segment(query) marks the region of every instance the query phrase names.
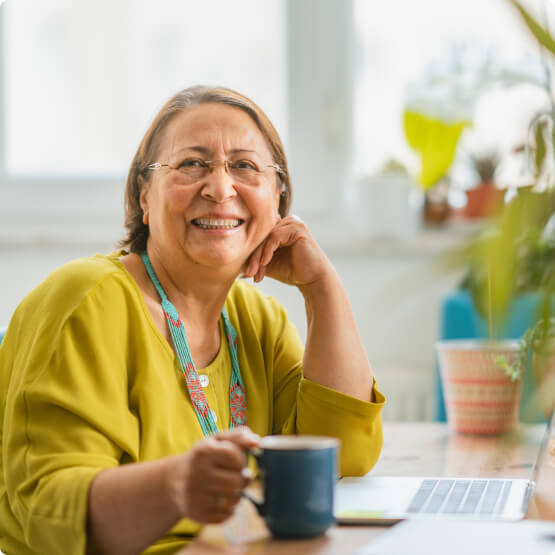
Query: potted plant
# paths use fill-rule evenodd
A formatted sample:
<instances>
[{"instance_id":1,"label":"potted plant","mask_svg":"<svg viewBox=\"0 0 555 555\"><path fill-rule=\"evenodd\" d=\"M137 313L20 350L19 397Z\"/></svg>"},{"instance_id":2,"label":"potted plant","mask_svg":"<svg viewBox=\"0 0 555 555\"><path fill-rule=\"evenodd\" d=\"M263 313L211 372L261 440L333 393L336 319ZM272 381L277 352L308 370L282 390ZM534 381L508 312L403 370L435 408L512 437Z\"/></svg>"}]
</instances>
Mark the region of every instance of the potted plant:
<instances>
[{"instance_id":1,"label":"potted plant","mask_svg":"<svg viewBox=\"0 0 555 555\"><path fill-rule=\"evenodd\" d=\"M531 371L536 387L524 408L525 412L539 406L547 419L555 407L555 318L546 319L541 318L533 327L529 328L521 339L491 342L477 341L441 341L436 344L438 352L445 393L448 417L451 427L457 432L479 434L497 434L513 430L518 422L523 379L526 371Z\"/></svg>"},{"instance_id":2,"label":"potted plant","mask_svg":"<svg viewBox=\"0 0 555 555\"><path fill-rule=\"evenodd\" d=\"M437 341L436 346L445 396L448 422L452 430L460 433L483 434L497 434L510 431L518 424L522 387L522 373L517 361L520 354L520 342L514 341L450 340L452 341Z\"/></svg>"},{"instance_id":3,"label":"potted plant","mask_svg":"<svg viewBox=\"0 0 555 555\"><path fill-rule=\"evenodd\" d=\"M464 293L451 294L444 303L446 318L461 319L461 308L445 310L455 300L460 304L462 297L465 301L463 315L475 328L465 336L466 328L459 337L478 337L471 345L461 340L467 350L472 348L479 359L497 367L486 370L492 375L502 369L515 381L522 381L524 420L537 421L542 418L541 405L544 415L549 415L548 400L553 394L553 378L549 377L554 368L548 351L553 349L553 342L542 341L550 336L548 330L553 328L550 318L555 306L555 215L555 191L551 190L540 192L532 192L516 196L506 205L504 213L498 217L464 249L461 259L469 266L460 288ZM447 379L442 382L447 405L453 401L453 390ZM508 345L499 344L498 338L512 338L521 340L510 344L511 352L502 352ZM530 359L535 361L534 372L526 371ZM450 358L439 353L439 364ZM459 348L452 340L446 348ZM450 330L457 328L457 323L450 322ZM548 328L539 322L550 322ZM445 369L441 367L441 374L444 379ZM483 393L493 399L496 395ZM458 337L452 332L448 337ZM503 381L499 376L500 388Z\"/></svg>"},{"instance_id":4,"label":"potted plant","mask_svg":"<svg viewBox=\"0 0 555 555\"><path fill-rule=\"evenodd\" d=\"M453 410L449 411L449 403L465 404L456 395L449 380L473 385L476 389L473 394L474 409L478 410L478 404L500 407L502 403L515 408L516 400L523 390L525 410L541 404L545 416L551 415L555 401L554 343L552 339L555 284L555 190L552 172L553 164L552 151L546 144L554 142L552 134L555 110L552 106L549 110L535 118L530 127L527 151L535 171L535 184L511 199L500 214L463 249L462 259L469 269L462 286L470 292L475 313L471 316L485 323L482 338L467 346L466 356L456 352L463 346L463 340L438 347L439 362L447 399L448 419L457 416ZM516 421L514 411L507 410L505 426L495 422L501 417L499 411L480 414L484 419L491 418L489 427L484 422L472 429L458 424L456 420L450 422L456 430L483 433L495 433L510 429ZM513 2L534 35L551 54L555 54L555 41L518 3ZM516 315L517 322L530 328L520 341L511 345L511 350L503 352L504 345L497 338L510 336L508 320ZM453 380L451 370L443 368L459 356L484 370L466 378L460 369ZM503 390L509 391L507 379L513 382L515 398L504 397ZM492 387L496 380L500 389L495 393L485 391ZM526 392L527 378L531 385ZM453 353L447 354L449 348Z\"/></svg>"},{"instance_id":5,"label":"potted plant","mask_svg":"<svg viewBox=\"0 0 555 555\"><path fill-rule=\"evenodd\" d=\"M445 118L442 107L429 102L427 96L427 80L423 85L413 86L403 115L403 123L406 140L411 149L415 152L419 159L419 170L415 179L424 193L424 201L422 217L424 223L428 225L439 225L445 223L450 216L451 210L448 200L450 180L448 171L455 157L457 144L465 128L470 126L471 122L467 115L465 110L459 111L455 108L449 118ZM433 77L427 78L433 82Z\"/></svg>"},{"instance_id":6,"label":"potted plant","mask_svg":"<svg viewBox=\"0 0 555 555\"><path fill-rule=\"evenodd\" d=\"M488 151L481 153L471 153L469 157L472 166L478 178L478 182L475 187L466 191L467 203L463 210L463 214L466 218L471 219L484 218L493 216L499 213L503 207L505 191L497 187L495 180L495 175L500 159L498 153L494 151Z\"/></svg>"},{"instance_id":7,"label":"potted plant","mask_svg":"<svg viewBox=\"0 0 555 555\"><path fill-rule=\"evenodd\" d=\"M442 51L440 57L428 64L418 78L408 84L403 112L403 127L407 143L417 157L418 165L414 179L424 192L427 201L424 205L424 221L443 222L450 216L450 210L443 189L448 188L452 164L460 154L459 144L461 139L472 126L478 101L484 93L500 85L509 87L525 83L548 88L548 81L541 59L516 60L507 65L505 56L499 55L493 50L486 50L468 43L453 43ZM475 168L479 174L489 171L489 175L483 175L482 181L487 182L492 178L498 161L495 156L477 158ZM486 195L499 198L496 187L479 184L480 193L487 189ZM483 210L474 208L475 203L470 200L467 212L470 217L481 217Z\"/></svg>"}]
</instances>

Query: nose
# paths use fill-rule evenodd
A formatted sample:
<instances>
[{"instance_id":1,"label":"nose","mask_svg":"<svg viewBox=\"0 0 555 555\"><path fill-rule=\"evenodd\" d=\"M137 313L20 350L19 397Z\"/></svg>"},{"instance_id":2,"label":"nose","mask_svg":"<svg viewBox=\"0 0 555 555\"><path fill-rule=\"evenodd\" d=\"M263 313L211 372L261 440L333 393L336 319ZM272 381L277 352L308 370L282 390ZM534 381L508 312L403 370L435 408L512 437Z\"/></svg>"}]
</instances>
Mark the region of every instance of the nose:
<instances>
[{"instance_id":1,"label":"nose","mask_svg":"<svg viewBox=\"0 0 555 555\"><path fill-rule=\"evenodd\" d=\"M220 161L213 161L209 171L204 179L204 183L201 192L202 197L217 203L223 203L235 197L237 193L234 186L234 181L228 169L226 160Z\"/></svg>"}]
</instances>

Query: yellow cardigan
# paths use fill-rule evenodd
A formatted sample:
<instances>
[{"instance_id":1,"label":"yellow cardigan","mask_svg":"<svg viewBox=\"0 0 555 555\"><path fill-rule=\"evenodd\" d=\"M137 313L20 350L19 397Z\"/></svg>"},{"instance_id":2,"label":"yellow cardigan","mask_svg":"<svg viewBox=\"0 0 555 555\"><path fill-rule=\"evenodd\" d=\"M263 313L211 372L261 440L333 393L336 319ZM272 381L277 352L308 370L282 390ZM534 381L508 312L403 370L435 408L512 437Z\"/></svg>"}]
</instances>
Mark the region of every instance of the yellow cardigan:
<instances>
[{"instance_id":1,"label":"yellow cardigan","mask_svg":"<svg viewBox=\"0 0 555 555\"><path fill-rule=\"evenodd\" d=\"M13 316L0 349L0 452L0 548L10 554L84 554L86 550L86 521L88 489L93 478L100 470L126 463L151 460L187 451L204 436L188 397L176 356L153 322L138 287L115 253L73 261L58 269L24 299ZM303 345L281 304L240 279L233 286L226 301L227 314L238 335L238 356L247 396L247 424L259 435L274 433L306 433L336 436L341 439L340 473L344 474L364 474L376 463L382 444L381 411L385 398L374 388L376 403L364 402L302 378ZM219 429L229 428L229 386L231 367L227 343L222 335L221 348L213 363L198 372L208 376L209 383L205 390L210 407L215 410ZM144 553L173 553L199 531L200 525L184 518L165 538Z\"/></svg>"}]
</instances>

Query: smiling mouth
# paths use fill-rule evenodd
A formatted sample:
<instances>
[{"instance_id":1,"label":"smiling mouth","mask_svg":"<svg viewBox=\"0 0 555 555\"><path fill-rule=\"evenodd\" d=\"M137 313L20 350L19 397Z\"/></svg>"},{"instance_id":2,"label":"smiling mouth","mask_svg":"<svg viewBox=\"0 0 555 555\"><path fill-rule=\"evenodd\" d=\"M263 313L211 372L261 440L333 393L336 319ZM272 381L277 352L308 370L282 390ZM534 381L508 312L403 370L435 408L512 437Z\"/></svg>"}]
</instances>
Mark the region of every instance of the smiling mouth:
<instances>
[{"instance_id":1,"label":"smiling mouth","mask_svg":"<svg viewBox=\"0 0 555 555\"><path fill-rule=\"evenodd\" d=\"M223 219L204 218L200 218L192 220L192 224L203 229L232 229L236 228L245 222L241 219Z\"/></svg>"}]
</instances>

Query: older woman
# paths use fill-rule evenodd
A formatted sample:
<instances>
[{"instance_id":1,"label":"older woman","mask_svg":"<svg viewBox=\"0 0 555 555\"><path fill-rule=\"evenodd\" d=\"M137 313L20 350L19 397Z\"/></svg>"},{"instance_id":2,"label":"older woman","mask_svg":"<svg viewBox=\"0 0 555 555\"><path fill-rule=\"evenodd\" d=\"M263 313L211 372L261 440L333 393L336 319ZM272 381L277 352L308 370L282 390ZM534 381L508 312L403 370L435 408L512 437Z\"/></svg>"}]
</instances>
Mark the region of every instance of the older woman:
<instances>
[{"instance_id":1,"label":"older woman","mask_svg":"<svg viewBox=\"0 0 555 555\"><path fill-rule=\"evenodd\" d=\"M365 474L377 460L382 442L380 413L384 398L377 390L342 283L328 259L300 220L287 214L292 193L283 146L269 119L251 100L231 90L196 87L179 92L162 108L139 146L126 183L126 237L118 253L73 261L54 272L20 304L12 319L0 351L2 415L0 498L0 547L9 554L172 553L189 541L202 523L221 522L231 515L247 482L245 449L256 445L258 435L304 433L332 435L341 439L341 473ZM241 274L257 282L267 276L297 287L305 299L308 326L305 353L296 332L279 303L237 277Z\"/></svg>"}]
</instances>

